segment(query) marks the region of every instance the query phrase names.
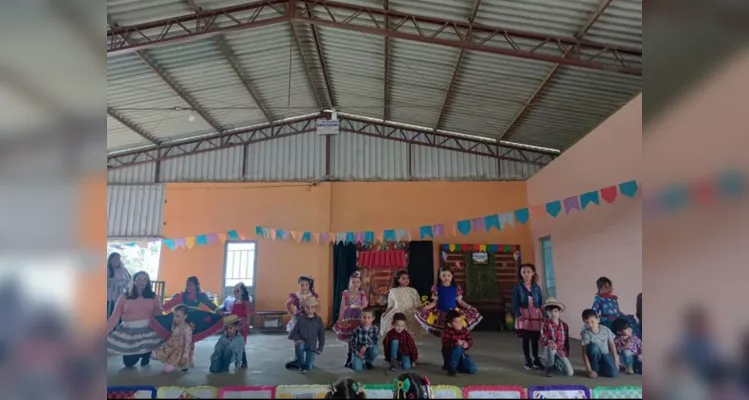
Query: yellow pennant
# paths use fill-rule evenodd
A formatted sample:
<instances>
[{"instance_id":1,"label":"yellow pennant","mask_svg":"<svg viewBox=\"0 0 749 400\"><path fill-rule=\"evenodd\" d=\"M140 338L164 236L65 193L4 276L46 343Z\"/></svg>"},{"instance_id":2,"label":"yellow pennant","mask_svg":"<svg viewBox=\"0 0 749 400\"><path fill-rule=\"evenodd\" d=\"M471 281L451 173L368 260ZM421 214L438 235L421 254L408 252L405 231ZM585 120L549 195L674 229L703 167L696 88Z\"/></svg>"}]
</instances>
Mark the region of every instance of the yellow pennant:
<instances>
[{"instance_id":1,"label":"yellow pennant","mask_svg":"<svg viewBox=\"0 0 749 400\"><path fill-rule=\"evenodd\" d=\"M195 246L196 240L194 236L190 236L192 237L186 237L185 240L185 245L188 249L192 249Z\"/></svg>"}]
</instances>

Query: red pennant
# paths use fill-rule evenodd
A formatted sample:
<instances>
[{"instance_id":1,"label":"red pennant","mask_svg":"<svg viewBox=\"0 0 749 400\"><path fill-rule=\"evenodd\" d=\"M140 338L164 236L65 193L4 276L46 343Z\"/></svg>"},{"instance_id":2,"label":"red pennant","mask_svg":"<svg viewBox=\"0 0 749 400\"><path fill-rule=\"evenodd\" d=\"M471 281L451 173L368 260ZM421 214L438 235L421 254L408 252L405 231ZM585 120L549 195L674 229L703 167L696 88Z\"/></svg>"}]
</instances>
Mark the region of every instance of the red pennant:
<instances>
[{"instance_id":1,"label":"red pennant","mask_svg":"<svg viewBox=\"0 0 749 400\"><path fill-rule=\"evenodd\" d=\"M463 244L462 247L463 250L466 251L473 251L474 245L472 244Z\"/></svg>"},{"instance_id":2,"label":"red pennant","mask_svg":"<svg viewBox=\"0 0 749 400\"><path fill-rule=\"evenodd\" d=\"M616 186L610 186L612 187L605 188L601 190L601 196L608 204L613 203L616 199L618 194L618 190Z\"/></svg>"},{"instance_id":3,"label":"red pennant","mask_svg":"<svg viewBox=\"0 0 749 400\"><path fill-rule=\"evenodd\" d=\"M710 180L706 179L702 179L695 182L690 189L692 192L693 198L697 204L702 205L710 205L714 201L715 197L715 187L714 183Z\"/></svg>"}]
</instances>

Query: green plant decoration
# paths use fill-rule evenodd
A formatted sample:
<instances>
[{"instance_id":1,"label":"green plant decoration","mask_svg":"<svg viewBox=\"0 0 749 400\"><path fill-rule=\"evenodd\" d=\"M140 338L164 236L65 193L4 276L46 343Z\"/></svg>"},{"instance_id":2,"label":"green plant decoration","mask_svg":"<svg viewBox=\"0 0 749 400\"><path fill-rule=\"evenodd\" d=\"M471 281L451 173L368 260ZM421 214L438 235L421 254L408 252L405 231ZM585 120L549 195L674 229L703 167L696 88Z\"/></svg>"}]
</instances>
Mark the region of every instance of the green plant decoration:
<instances>
[{"instance_id":1,"label":"green plant decoration","mask_svg":"<svg viewBox=\"0 0 749 400\"><path fill-rule=\"evenodd\" d=\"M496 276L496 262L494 253L490 253L487 264L475 264L471 253L468 253L466 259L466 283L467 297L471 300L477 300L481 301L490 300L495 300L499 298L498 286Z\"/></svg>"}]
</instances>

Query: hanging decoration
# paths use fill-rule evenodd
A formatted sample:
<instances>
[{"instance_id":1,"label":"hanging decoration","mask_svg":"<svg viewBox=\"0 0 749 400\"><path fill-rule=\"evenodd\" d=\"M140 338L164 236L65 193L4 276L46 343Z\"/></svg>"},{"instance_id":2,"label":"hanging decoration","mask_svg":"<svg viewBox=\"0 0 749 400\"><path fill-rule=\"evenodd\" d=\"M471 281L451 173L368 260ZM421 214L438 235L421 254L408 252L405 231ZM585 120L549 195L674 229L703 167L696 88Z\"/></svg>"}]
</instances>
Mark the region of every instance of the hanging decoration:
<instances>
[{"instance_id":1,"label":"hanging decoration","mask_svg":"<svg viewBox=\"0 0 749 400\"><path fill-rule=\"evenodd\" d=\"M581 213L598 206L636 197L642 189L637 181L631 180L595 191L586 192L582 194L510 211L483 216L463 219L449 225L447 231L445 223L408 228L396 228L374 231L321 232L291 230L259 226L253 228L255 237L262 239L326 245L332 243L349 243L369 245L405 242L412 240L432 240L451 235L467 236L472 232L489 232L493 229L501 231L517 225L525 225L534 220L546 218L557 218L577 212ZM643 209L646 216L671 213L683 210L692 203L700 205L723 198L729 199L741 197L746 193L747 177L741 172L729 171L707 179L702 179L692 184L676 184L665 187L657 192L653 197L643 199ZM162 239L162 243L171 250L198 248L231 240L242 240L247 237L236 229L222 232L208 233L191 236ZM465 250L465 244L452 244L444 251L458 251ZM123 246L145 246L147 243L133 242ZM497 249L486 248L490 252L496 252Z\"/></svg>"}]
</instances>

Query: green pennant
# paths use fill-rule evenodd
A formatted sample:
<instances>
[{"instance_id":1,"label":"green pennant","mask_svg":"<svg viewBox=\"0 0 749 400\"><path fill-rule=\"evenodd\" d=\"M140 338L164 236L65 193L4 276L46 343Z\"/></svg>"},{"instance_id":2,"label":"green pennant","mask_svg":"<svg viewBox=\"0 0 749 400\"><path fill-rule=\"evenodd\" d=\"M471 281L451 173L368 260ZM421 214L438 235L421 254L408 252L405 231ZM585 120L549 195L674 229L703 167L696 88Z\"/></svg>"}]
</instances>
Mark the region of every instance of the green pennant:
<instances>
[{"instance_id":1,"label":"green pennant","mask_svg":"<svg viewBox=\"0 0 749 400\"><path fill-rule=\"evenodd\" d=\"M460 244L456 244L455 247L455 251L462 251L462 246Z\"/></svg>"},{"instance_id":2,"label":"green pennant","mask_svg":"<svg viewBox=\"0 0 749 400\"><path fill-rule=\"evenodd\" d=\"M506 253L511 253L512 251L512 247L509 245L505 245L503 249L503 252Z\"/></svg>"}]
</instances>

